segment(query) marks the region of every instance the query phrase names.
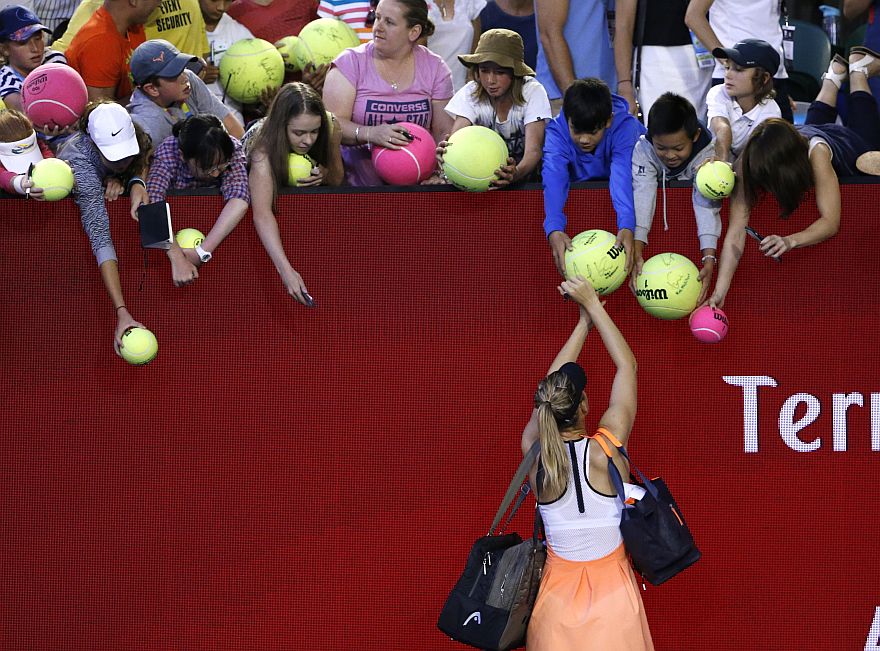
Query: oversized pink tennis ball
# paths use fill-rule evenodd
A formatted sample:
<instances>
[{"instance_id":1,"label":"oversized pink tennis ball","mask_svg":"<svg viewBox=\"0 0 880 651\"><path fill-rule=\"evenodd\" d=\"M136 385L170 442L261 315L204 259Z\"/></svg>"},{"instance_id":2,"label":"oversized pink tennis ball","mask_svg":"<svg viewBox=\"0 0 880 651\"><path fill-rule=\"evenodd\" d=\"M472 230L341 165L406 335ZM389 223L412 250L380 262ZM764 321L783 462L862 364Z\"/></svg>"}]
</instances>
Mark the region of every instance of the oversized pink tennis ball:
<instances>
[{"instance_id":1,"label":"oversized pink tennis ball","mask_svg":"<svg viewBox=\"0 0 880 651\"><path fill-rule=\"evenodd\" d=\"M721 341L727 334L729 327L729 323L726 315L721 309L712 307L708 305L704 305L692 313L689 319L690 328L695 337L700 341L706 343L716 343Z\"/></svg>"},{"instance_id":2,"label":"oversized pink tennis ball","mask_svg":"<svg viewBox=\"0 0 880 651\"><path fill-rule=\"evenodd\" d=\"M404 126L413 138L409 144L398 150L387 149L383 147L374 147L372 151L372 160L378 174L382 180L391 185L415 185L429 177L434 171L436 164L436 143L428 130L414 123L406 123Z\"/></svg>"},{"instance_id":3,"label":"oversized pink tennis ball","mask_svg":"<svg viewBox=\"0 0 880 651\"><path fill-rule=\"evenodd\" d=\"M47 63L36 68L24 79L21 92L22 104L26 114L33 124L41 128L45 125L64 127L74 124L81 116L88 101L88 92L85 84L78 72L68 65L59 63Z\"/></svg>"}]
</instances>

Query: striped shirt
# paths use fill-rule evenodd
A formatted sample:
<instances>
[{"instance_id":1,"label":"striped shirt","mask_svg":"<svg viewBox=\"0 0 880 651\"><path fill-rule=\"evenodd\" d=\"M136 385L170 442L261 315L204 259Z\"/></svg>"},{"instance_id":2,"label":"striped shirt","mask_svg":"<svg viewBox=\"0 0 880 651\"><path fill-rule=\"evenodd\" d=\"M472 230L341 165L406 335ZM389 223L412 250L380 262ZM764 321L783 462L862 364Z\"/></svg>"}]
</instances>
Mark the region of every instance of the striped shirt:
<instances>
[{"instance_id":1,"label":"striped shirt","mask_svg":"<svg viewBox=\"0 0 880 651\"><path fill-rule=\"evenodd\" d=\"M93 141L84 133L77 133L66 141L58 152L58 158L68 161L73 171L75 182L75 201L80 210L81 222L99 266L108 261L117 259L114 245L111 238L109 216L105 205L103 181L111 173L103 164L99 151Z\"/></svg>"},{"instance_id":2,"label":"striped shirt","mask_svg":"<svg viewBox=\"0 0 880 651\"><path fill-rule=\"evenodd\" d=\"M366 27L366 19L372 7L370 0L321 0L317 12L318 16L322 18L336 18L345 22L356 31L362 43L372 41L372 26Z\"/></svg>"},{"instance_id":3,"label":"striped shirt","mask_svg":"<svg viewBox=\"0 0 880 651\"><path fill-rule=\"evenodd\" d=\"M188 189L208 187L219 187L226 202L236 197L250 204L250 198L245 156L238 140L232 138L235 147L231 166L217 178L203 179L194 176L187 161L182 157L176 136L167 137L156 149L147 182L147 191L151 202L164 200L169 189Z\"/></svg>"},{"instance_id":4,"label":"striped shirt","mask_svg":"<svg viewBox=\"0 0 880 651\"><path fill-rule=\"evenodd\" d=\"M34 11L40 19L42 24L54 32L60 24L66 20L69 20L79 3L79 0L33 0L33 5Z\"/></svg>"},{"instance_id":5,"label":"striped shirt","mask_svg":"<svg viewBox=\"0 0 880 651\"><path fill-rule=\"evenodd\" d=\"M9 65L5 65L0 70L0 98L4 98L11 94L20 93L25 76L21 74ZM43 64L50 63L59 63L66 64L67 60L62 53L51 49L46 49L44 55Z\"/></svg>"}]
</instances>

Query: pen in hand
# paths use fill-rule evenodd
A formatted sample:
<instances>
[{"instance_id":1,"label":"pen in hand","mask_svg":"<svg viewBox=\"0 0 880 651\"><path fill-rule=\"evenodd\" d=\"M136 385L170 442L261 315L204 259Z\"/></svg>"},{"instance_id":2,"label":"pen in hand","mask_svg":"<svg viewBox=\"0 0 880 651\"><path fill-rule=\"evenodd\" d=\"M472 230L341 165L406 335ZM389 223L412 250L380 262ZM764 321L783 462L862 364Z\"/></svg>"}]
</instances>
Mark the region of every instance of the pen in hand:
<instances>
[{"instance_id":1,"label":"pen in hand","mask_svg":"<svg viewBox=\"0 0 880 651\"><path fill-rule=\"evenodd\" d=\"M33 169L34 169L34 163L30 163L26 176L27 181L31 181ZM26 199L30 199L30 192L31 188L30 183L26 189L25 188L25 193Z\"/></svg>"}]
</instances>

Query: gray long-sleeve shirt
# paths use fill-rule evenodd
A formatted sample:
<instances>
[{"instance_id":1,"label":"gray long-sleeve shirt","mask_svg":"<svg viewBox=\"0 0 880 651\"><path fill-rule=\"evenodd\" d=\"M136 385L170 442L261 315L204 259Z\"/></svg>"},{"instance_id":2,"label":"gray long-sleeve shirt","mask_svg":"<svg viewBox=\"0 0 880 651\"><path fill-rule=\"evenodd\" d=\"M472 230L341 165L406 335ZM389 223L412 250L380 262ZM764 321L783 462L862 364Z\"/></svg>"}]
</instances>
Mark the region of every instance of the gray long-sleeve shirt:
<instances>
[{"instance_id":1,"label":"gray long-sleeve shirt","mask_svg":"<svg viewBox=\"0 0 880 651\"><path fill-rule=\"evenodd\" d=\"M99 151L93 141L84 133L77 133L65 142L57 154L58 158L67 161L73 171L75 182L75 201L80 210L82 226L89 240L99 266L109 260L117 260L115 248L111 239L109 217L105 203L103 181L111 173L103 164Z\"/></svg>"},{"instance_id":2,"label":"gray long-sleeve shirt","mask_svg":"<svg viewBox=\"0 0 880 651\"><path fill-rule=\"evenodd\" d=\"M665 182L671 179L686 181L693 181L698 167L714 154L714 143L710 142L693 154L688 164L674 171L665 166L644 134L635 145L632 156L632 176L634 203L636 218L635 239L647 243L655 212L658 186L662 184L662 190L665 194ZM716 248L721 231L720 201L705 198L694 186L692 192L693 206L700 249ZM668 222L664 203L664 226Z\"/></svg>"}]
</instances>

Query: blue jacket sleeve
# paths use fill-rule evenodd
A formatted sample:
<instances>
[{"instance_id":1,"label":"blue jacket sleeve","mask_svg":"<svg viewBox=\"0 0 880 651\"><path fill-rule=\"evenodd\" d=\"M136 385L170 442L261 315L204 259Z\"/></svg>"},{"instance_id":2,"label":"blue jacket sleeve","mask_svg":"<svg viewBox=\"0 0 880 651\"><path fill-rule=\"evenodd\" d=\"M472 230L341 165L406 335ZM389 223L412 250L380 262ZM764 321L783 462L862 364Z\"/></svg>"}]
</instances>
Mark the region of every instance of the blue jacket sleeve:
<instances>
[{"instance_id":1,"label":"blue jacket sleeve","mask_svg":"<svg viewBox=\"0 0 880 651\"><path fill-rule=\"evenodd\" d=\"M565 231L567 219L563 211L570 188L568 130L563 131L558 120L552 120L547 126L544 147L542 173L545 216L543 225L546 237L555 230Z\"/></svg>"},{"instance_id":2,"label":"blue jacket sleeve","mask_svg":"<svg viewBox=\"0 0 880 651\"><path fill-rule=\"evenodd\" d=\"M632 166L632 154L636 143L644 131L644 127L634 119L626 119L615 132L612 147L609 188L613 205L616 213L618 231L624 229L635 230L636 222L633 195Z\"/></svg>"}]
</instances>

